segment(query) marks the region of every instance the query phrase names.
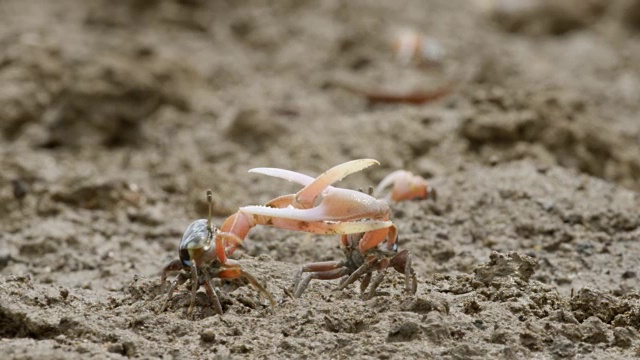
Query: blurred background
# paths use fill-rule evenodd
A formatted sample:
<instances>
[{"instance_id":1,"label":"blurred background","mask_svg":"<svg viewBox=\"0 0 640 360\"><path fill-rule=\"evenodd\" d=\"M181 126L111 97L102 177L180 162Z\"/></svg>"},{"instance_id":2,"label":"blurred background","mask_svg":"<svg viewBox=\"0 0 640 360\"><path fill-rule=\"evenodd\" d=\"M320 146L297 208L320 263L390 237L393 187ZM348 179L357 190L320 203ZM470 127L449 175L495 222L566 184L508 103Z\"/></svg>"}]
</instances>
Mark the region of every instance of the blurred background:
<instances>
[{"instance_id":1,"label":"blurred background","mask_svg":"<svg viewBox=\"0 0 640 360\"><path fill-rule=\"evenodd\" d=\"M280 167L315 175L334 165L356 158L376 158L382 165L346 179L342 186L356 189L374 185L392 170L404 168L431 180L442 191L444 203L401 205L394 215L404 236L401 244L413 250L419 275L468 273L493 250L516 250L553 260L544 262L537 279L565 291L594 283L623 294L638 283L635 273L638 262L610 256L639 253L637 247L604 251L621 236L636 242L638 194L640 185L640 0L432 0L371 1L43 0L0 0L0 271L2 275L28 274L41 283L93 290L123 291L136 273L155 277L165 262L177 256L178 241L188 223L206 215L205 189L214 189L216 223L245 205L256 204L297 189L294 184L246 173L252 167ZM253 232L246 252L293 264L341 257L336 242L268 229ZM602 253L599 270L578 276L583 262L571 250ZM551 221L531 215L533 225L521 225L532 207L549 214ZM608 264L615 264L612 273L600 278ZM501 209L497 194L509 204ZM526 198L522 208L510 203ZM530 198L517 195L532 189ZM561 215L551 211L566 205ZM557 228L543 228L557 220Z\"/></svg>"}]
</instances>

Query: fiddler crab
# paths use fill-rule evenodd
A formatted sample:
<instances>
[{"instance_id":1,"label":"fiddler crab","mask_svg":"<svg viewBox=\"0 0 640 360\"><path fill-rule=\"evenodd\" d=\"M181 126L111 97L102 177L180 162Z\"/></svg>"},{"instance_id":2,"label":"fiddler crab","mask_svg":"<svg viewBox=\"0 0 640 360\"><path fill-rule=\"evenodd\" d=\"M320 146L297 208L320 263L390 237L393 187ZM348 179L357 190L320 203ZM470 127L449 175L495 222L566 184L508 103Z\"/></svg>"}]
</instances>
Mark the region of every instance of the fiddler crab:
<instances>
[{"instance_id":1,"label":"fiddler crab","mask_svg":"<svg viewBox=\"0 0 640 360\"><path fill-rule=\"evenodd\" d=\"M359 159L337 165L315 178L297 172L275 168L255 168L248 171L279 178L298 183L304 186L299 192L278 197L261 206L245 206L225 220L219 230L211 222L212 194L208 189L209 218L197 220L188 226L179 245L179 258L170 262L163 268L161 282L165 284L168 273L182 271L171 284L162 311L166 308L176 288L191 279L191 301L187 314L192 312L198 287L203 285L217 315L222 313L222 308L212 284L214 278L229 279L244 278L269 300L271 307L276 305L270 292L249 273L241 268L239 263L229 257L240 245L252 227L262 225L317 234L340 234L342 248L346 256L345 260L308 263L301 266L294 276L293 296L300 297L312 279L326 280L343 278L337 289L342 289L360 279L363 299L371 298L384 278L387 268L391 267L405 276L405 289L408 293L415 294L417 287L416 275L411 265L411 256L407 250L398 252L397 228L390 220L389 201L427 198L432 192L424 179L403 170L394 172L384 178L373 193L379 195L391 186L391 192L382 199L373 198L371 189L368 193L331 186L336 182L351 174L380 163L372 159Z\"/></svg>"}]
</instances>

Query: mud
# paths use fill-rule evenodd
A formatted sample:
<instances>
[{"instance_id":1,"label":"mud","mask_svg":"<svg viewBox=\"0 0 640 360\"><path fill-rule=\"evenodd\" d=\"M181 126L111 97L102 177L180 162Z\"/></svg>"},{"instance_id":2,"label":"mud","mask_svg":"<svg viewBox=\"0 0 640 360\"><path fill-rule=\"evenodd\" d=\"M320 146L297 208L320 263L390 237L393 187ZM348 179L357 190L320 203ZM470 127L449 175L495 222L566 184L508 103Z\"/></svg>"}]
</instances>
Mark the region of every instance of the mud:
<instances>
[{"instance_id":1,"label":"mud","mask_svg":"<svg viewBox=\"0 0 640 360\"><path fill-rule=\"evenodd\" d=\"M543 0L366 2L145 0L125 1L5 1L0 2L0 184L0 358L320 358L595 358L626 359L640 356L640 132L639 1L549 1ZM276 297L277 307L270 308L254 289L240 281L216 281L224 316L216 315L203 289L198 292L193 315L185 315L191 297L185 289L177 292L164 312L159 311L166 298L159 284L161 267L177 256L178 241L189 222L207 216L206 189L213 189L217 225L243 205L258 204L298 189L294 184L246 172L252 167L281 167L315 175L334 165L356 158L376 158L382 165L346 178L339 186L364 190L395 169L404 168L426 177L438 193L438 199L392 204L392 219L399 228L399 248L411 251L419 285L416 295L403 294L404 278L390 273L371 300L361 301L357 284L336 292L337 281L313 281L300 299L290 298L293 274L301 263L340 259L339 239L262 227L253 229L237 258ZM414 28L439 42L445 51L437 66L399 65L390 49L391 33L402 28ZM376 103L336 83L397 93L430 92L452 87L449 95L423 105Z\"/></svg>"}]
</instances>

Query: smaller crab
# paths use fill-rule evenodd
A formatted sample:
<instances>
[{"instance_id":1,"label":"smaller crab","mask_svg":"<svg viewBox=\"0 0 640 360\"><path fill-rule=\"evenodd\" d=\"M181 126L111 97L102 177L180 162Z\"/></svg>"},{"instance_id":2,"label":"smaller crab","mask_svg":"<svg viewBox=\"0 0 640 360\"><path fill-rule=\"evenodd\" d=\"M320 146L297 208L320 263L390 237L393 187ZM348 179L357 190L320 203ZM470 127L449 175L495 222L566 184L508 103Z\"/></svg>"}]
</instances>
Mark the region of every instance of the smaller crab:
<instances>
[{"instance_id":1,"label":"smaller crab","mask_svg":"<svg viewBox=\"0 0 640 360\"><path fill-rule=\"evenodd\" d=\"M275 306L275 302L271 294L249 273L241 268L238 261L227 258L225 248L231 244L238 245L235 238L227 238L211 223L212 203L212 193L209 189L206 194L209 205L209 215L207 219L200 219L190 224L183 235L179 248L179 258L170 262L163 268L161 282L163 287L168 273L183 270L172 283L168 291L166 300L160 311L165 310L177 286L184 284L188 280L192 281L191 300L187 314L191 314L194 306L197 289L200 285L204 286L206 292L213 305L216 314L222 314L223 310L217 295L211 282L213 278L229 279L244 278L269 300L271 307Z\"/></svg>"}]
</instances>

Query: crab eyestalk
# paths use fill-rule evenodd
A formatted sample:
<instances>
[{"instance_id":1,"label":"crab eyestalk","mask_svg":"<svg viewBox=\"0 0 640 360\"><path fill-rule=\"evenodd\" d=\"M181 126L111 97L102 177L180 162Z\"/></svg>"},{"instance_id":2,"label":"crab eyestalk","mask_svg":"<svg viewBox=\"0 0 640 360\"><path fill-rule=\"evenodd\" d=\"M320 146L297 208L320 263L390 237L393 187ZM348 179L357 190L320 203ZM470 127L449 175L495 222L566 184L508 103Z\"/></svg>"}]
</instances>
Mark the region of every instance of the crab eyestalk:
<instances>
[{"instance_id":1,"label":"crab eyestalk","mask_svg":"<svg viewBox=\"0 0 640 360\"><path fill-rule=\"evenodd\" d=\"M212 201L213 194L211 189L207 189L206 193L208 205L207 231L208 230L210 235L212 236L213 234L212 216L213 208L213 199Z\"/></svg>"}]
</instances>

